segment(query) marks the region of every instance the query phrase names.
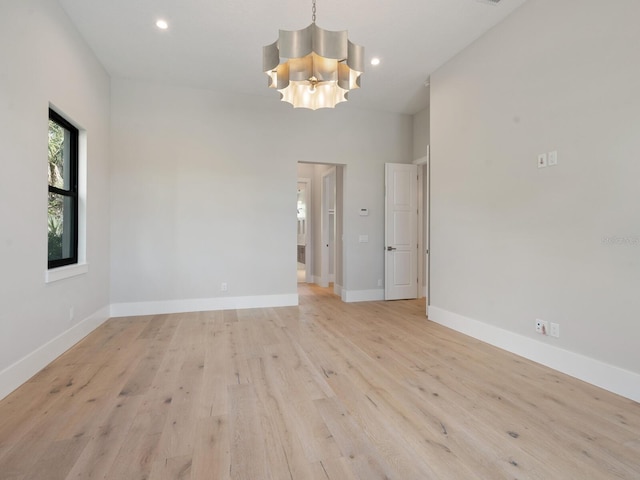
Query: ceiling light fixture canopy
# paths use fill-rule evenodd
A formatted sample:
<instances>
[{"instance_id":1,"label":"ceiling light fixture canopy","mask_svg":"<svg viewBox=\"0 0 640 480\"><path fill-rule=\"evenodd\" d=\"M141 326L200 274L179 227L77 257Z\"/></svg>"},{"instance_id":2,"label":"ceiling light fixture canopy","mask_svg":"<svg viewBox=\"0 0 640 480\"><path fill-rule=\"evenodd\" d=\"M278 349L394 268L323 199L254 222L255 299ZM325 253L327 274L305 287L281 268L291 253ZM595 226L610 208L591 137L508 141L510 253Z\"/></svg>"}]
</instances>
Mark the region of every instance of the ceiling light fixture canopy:
<instances>
[{"instance_id":1,"label":"ceiling light fixture canopy","mask_svg":"<svg viewBox=\"0 0 640 480\"><path fill-rule=\"evenodd\" d=\"M334 108L336 104L347 100L348 92L360 87L360 77L364 70L364 47L355 44L348 40L347 31L328 31L316 26L316 1L312 0L312 23L304 29L295 31L279 30L279 39L272 44L263 47L263 70L269 77L269 87L277 89L281 95L281 100L290 103L296 108L306 108L314 110L321 108Z\"/></svg>"}]
</instances>

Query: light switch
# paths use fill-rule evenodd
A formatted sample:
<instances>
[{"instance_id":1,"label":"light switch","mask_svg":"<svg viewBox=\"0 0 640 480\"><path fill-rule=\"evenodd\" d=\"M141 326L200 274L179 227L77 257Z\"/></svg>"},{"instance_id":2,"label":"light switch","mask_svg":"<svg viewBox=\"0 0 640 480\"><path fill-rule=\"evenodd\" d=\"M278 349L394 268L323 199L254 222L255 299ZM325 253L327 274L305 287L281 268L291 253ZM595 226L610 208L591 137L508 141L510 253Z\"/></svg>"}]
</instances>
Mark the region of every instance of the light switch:
<instances>
[{"instance_id":1,"label":"light switch","mask_svg":"<svg viewBox=\"0 0 640 480\"><path fill-rule=\"evenodd\" d=\"M557 165L558 161L558 152L554 150L554 151L548 153L548 164L549 166L553 166Z\"/></svg>"},{"instance_id":2,"label":"light switch","mask_svg":"<svg viewBox=\"0 0 640 480\"><path fill-rule=\"evenodd\" d=\"M368 243L369 240L368 235L359 235L359 243Z\"/></svg>"}]
</instances>

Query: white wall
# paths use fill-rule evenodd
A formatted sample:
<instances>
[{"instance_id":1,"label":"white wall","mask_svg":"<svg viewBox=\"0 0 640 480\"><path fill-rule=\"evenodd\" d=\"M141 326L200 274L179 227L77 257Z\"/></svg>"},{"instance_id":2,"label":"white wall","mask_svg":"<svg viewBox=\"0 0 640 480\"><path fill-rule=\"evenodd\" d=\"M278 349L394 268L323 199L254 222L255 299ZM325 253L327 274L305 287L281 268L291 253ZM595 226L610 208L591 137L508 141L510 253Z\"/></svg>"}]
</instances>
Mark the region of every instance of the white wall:
<instances>
[{"instance_id":1,"label":"white wall","mask_svg":"<svg viewBox=\"0 0 640 480\"><path fill-rule=\"evenodd\" d=\"M107 317L109 298L109 229L108 192L109 78L56 2L41 0L4 0L0 5L0 144L2 157L0 183L0 263L3 273L0 278L0 398L25 381ZM47 265L47 146L49 102L53 104L71 120L87 131L88 147L87 248L88 273L72 278L45 284Z\"/></svg>"},{"instance_id":2,"label":"white wall","mask_svg":"<svg viewBox=\"0 0 640 480\"><path fill-rule=\"evenodd\" d=\"M234 306L236 301L255 299L255 303L279 304L297 301L294 210L298 161L345 164L345 225L345 289L356 291L374 289L383 271L383 225L384 161L411 162L412 128L410 116L336 108L332 111L297 111L271 97L250 98L199 90L140 83L119 79L112 82L112 300L115 314L160 310ZM372 215L363 221L356 209L368 206ZM358 244L358 234L370 234L371 243ZM228 292L220 292L221 282L228 283Z\"/></svg>"},{"instance_id":3,"label":"white wall","mask_svg":"<svg viewBox=\"0 0 640 480\"><path fill-rule=\"evenodd\" d=\"M640 111L638 46L640 42L640 1L562 0L529 0L524 6L431 76L431 298L430 317L631 397L640 400L640 213ZM536 317L561 324L561 338L542 337L533 332ZM542 169L536 167L537 153L558 150L559 165Z\"/></svg>"},{"instance_id":4,"label":"white wall","mask_svg":"<svg viewBox=\"0 0 640 480\"><path fill-rule=\"evenodd\" d=\"M428 216L429 206L429 186L428 165L423 163L419 168L422 174L422 209L423 213L422 230L422 247L418 257L420 264L418 271L421 279L421 289L420 296L424 296L428 297L428 269L426 265L426 259L425 252L428 248L429 228ZM421 160L428 156L430 139L430 106L413 115L413 157L414 161Z\"/></svg>"},{"instance_id":5,"label":"white wall","mask_svg":"<svg viewBox=\"0 0 640 480\"><path fill-rule=\"evenodd\" d=\"M430 108L428 107L413 115L413 159L416 160L421 158L427 156L430 139Z\"/></svg>"}]
</instances>

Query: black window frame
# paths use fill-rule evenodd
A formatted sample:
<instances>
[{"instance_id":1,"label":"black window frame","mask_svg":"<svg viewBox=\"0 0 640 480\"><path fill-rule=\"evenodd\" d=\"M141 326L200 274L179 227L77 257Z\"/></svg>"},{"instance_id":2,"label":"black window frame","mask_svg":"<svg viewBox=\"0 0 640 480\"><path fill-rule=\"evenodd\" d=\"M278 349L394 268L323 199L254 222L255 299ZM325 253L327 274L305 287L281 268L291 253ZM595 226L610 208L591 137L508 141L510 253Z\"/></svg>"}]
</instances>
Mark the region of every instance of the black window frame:
<instances>
[{"instance_id":1,"label":"black window frame","mask_svg":"<svg viewBox=\"0 0 640 480\"><path fill-rule=\"evenodd\" d=\"M48 269L71 265L78 263L78 241L79 205L78 186L79 151L79 129L61 115L51 108L49 110L49 119L70 132L69 160L69 189L59 188L48 184L48 193L53 193L71 199L71 206L70 211L72 216L71 223L71 242L70 249L71 255L60 259L48 260Z\"/></svg>"}]
</instances>

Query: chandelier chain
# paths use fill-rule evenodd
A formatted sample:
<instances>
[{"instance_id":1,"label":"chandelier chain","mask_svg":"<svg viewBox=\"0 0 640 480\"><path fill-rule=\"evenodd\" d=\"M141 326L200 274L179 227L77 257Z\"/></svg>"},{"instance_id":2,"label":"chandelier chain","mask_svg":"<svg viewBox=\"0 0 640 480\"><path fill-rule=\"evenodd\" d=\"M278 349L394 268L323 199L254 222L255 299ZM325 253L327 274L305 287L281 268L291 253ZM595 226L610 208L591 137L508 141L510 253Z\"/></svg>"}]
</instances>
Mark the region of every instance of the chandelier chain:
<instances>
[{"instance_id":1,"label":"chandelier chain","mask_svg":"<svg viewBox=\"0 0 640 480\"><path fill-rule=\"evenodd\" d=\"M316 0L312 0L312 21L315 25L316 19Z\"/></svg>"}]
</instances>

